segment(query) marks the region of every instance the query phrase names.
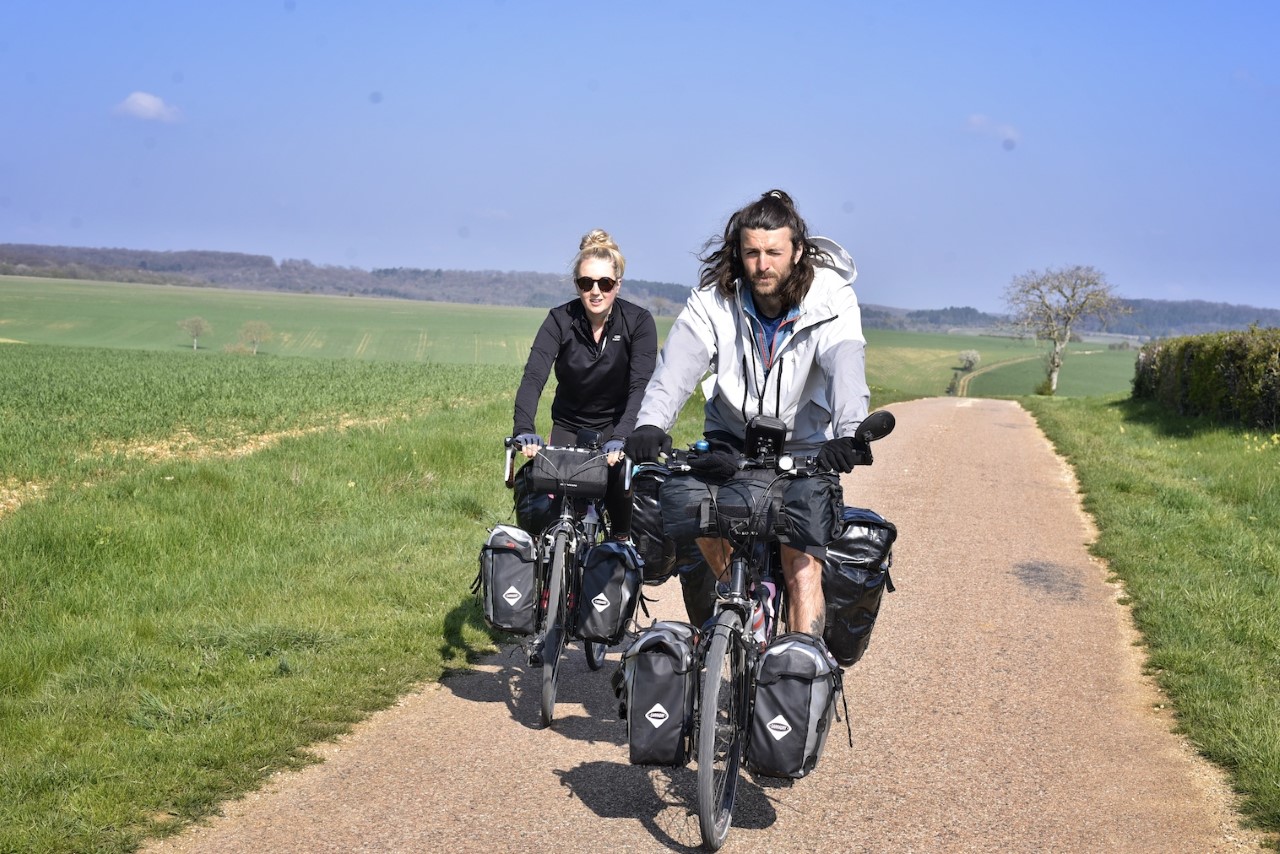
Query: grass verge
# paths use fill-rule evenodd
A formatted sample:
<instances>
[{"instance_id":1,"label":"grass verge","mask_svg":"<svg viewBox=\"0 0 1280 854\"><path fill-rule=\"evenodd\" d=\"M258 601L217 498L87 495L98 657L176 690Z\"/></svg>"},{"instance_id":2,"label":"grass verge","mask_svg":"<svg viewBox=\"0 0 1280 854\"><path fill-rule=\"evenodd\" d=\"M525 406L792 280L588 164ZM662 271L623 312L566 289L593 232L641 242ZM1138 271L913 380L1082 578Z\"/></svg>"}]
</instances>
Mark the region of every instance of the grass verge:
<instances>
[{"instance_id":1,"label":"grass verge","mask_svg":"<svg viewBox=\"0 0 1280 854\"><path fill-rule=\"evenodd\" d=\"M1225 768L1241 796L1244 813L1266 831L1280 832L1280 607L1280 446L1280 435L1265 435L1167 415L1152 406L1116 397L1077 399L1027 398L1022 400L1061 453L1072 462L1101 535L1093 549L1123 581L1147 648L1149 668L1175 705L1179 727L1206 757Z\"/></svg>"}]
</instances>

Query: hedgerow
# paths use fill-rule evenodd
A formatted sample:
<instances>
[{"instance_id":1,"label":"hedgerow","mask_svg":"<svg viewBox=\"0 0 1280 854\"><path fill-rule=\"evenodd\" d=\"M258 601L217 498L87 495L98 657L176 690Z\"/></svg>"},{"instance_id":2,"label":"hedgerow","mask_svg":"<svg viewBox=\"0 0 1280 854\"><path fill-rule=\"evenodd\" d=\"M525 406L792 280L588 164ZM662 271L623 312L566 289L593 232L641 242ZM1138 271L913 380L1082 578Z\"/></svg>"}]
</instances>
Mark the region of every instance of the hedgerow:
<instances>
[{"instance_id":1,"label":"hedgerow","mask_svg":"<svg viewBox=\"0 0 1280 854\"><path fill-rule=\"evenodd\" d=\"M1216 333L1155 341L1144 345L1137 358L1132 394L1133 398L1152 400L1180 415L1204 416L1219 422L1272 430L1280 426L1280 328L1254 328L1248 330Z\"/></svg>"}]
</instances>

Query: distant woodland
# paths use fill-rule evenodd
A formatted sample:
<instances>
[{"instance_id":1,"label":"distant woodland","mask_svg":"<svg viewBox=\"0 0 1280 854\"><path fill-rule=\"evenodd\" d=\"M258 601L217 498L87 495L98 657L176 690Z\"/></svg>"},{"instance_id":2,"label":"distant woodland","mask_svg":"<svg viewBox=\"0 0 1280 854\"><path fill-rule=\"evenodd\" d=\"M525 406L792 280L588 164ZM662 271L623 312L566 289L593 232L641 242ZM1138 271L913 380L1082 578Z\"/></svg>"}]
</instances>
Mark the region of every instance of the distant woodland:
<instances>
[{"instance_id":1,"label":"distant woodland","mask_svg":"<svg viewBox=\"0 0 1280 854\"><path fill-rule=\"evenodd\" d=\"M550 308L572 297L567 275L519 271L428 269L402 267L367 270L356 267L317 265L305 260L275 260L270 256L214 251L158 251L0 243L0 274L73 279L425 300L470 304L495 304ZM1280 328L1280 310L1199 301L1169 301L1138 299L1123 301L1132 313L1111 321L1105 330L1097 325L1082 327L1081 333L1102 331L1141 338L1164 337L1259 326ZM975 330L999 331L1006 326L1005 318L965 306L913 311L863 304L863 322L866 327L922 331ZM675 315L684 304L690 286L626 279L625 297L660 315Z\"/></svg>"}]
</instances>

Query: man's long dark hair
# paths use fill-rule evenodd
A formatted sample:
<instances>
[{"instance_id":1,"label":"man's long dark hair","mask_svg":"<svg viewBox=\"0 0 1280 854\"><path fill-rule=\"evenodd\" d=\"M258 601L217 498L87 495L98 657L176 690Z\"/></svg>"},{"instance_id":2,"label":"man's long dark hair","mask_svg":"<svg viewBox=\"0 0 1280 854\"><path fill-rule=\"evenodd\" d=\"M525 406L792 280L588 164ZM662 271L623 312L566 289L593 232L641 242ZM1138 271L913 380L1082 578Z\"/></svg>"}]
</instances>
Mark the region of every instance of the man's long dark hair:
<instances>
[{"instance_id":1,"label":"man's long dark hair","mask_svg":"<svg viewBox=\"0 0 1280 854\"><path fill-rule=\"evenodd\" d=\"M795 209L792 199L783 190L773 189L763 194L759 199L736 212L730 217L722 237L711 238L703 247L704 254L698 257L703 264L700 274L699 288L716 288L723 297L729 298L736 292L735 281L746 276L741 254L741 234L743 229L775 230L785 227L791 228L793 252L803 247L799 260L793 266L791 275L781 288L780 294L786 309L796 306L803 300L813 282L815 261L825 255L809 238L806 224Z\"/></svg>"}]
</instances>

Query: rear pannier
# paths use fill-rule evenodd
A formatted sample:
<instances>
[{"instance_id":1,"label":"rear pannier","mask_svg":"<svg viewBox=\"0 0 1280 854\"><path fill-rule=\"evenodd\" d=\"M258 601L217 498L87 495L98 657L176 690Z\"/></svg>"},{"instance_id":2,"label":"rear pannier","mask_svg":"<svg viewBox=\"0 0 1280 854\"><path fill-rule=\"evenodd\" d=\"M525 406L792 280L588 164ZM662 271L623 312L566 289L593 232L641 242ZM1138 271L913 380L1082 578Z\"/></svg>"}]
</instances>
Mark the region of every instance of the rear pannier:
<instances>
[{"instance_id":1,"label":"rear pannier","mask_svg":"<svg viewBox=\"0 0 1280 854\"><path fill-rule=\"evenodd\" d=\"M828 545L823 568L823 588L826 604L826 621L824 639L829 650L843 668L855 664L864 654L878 614L884 592L894 590L889 571L892 561L892 548L898 534L895 526L871 510L845 507L842 516L843 531L840 537Z\"/></svg>"},{"instance_id":2,"label":"rear pannier","mask_svg":"<svg viewBox=\"0 0 1280 854\"><path fill-rule=\"evenodd\" d=\"M623 654L621 663L613 678L613 686L619 701L619 716L627 722L630 763L639 765L683 766L688 762L698 670L697 646L699 633L691 624L672 621L658 621L640 633L634 642Z\"/></svg>"},{"instance_id":3,"label":"rear pannier","mask_svg":"<svg viewBox=\"0 0 1280 854\"><path fill-rule=\"evenodd\" d=\"M766 648L757 661L754 698L746 750L747 765L754 772L771 777L800 778L812 772L821 756L834 716L835 699L841 688L840 671L827 656L819 640L805 633L793 632L779 636Z\"/></svg>"},{"instance_id":4,"label":"rear pannier","mask_svg":"<svg viewBox=\"0 0 1280 854\"><path fill-rule=\"evenodd\" d=\"M515 526L499 525L493 528L479 554L479 571L471 590L481 595L485 620L491 627L519 635L534 633L537 624L540 587L536 545L533 537L526 531Z\"/></svg>"},{"instance_id":5,"label":"rear pannier","mask_svg":"<svg viewBox=\"0 0 1280 854\"><path fill-rule=\"evenodd\" d=\"M577 599L576 637L582 640L612 645L620 641L636 609L641 579L640 559L632 545L615 541L607 541L592 546L585 555L582 566L580 594Z\"/></svg>"}]
</instances>

